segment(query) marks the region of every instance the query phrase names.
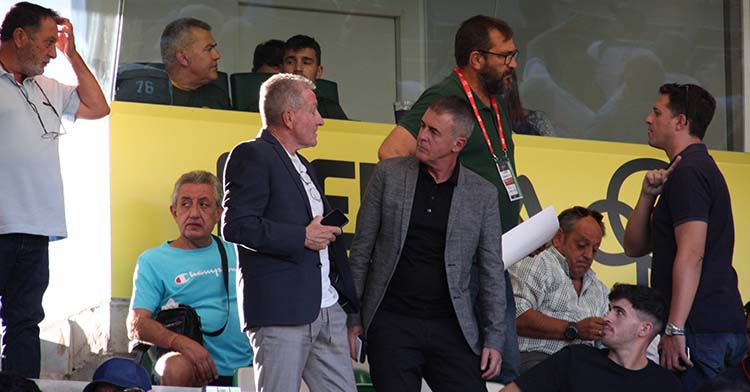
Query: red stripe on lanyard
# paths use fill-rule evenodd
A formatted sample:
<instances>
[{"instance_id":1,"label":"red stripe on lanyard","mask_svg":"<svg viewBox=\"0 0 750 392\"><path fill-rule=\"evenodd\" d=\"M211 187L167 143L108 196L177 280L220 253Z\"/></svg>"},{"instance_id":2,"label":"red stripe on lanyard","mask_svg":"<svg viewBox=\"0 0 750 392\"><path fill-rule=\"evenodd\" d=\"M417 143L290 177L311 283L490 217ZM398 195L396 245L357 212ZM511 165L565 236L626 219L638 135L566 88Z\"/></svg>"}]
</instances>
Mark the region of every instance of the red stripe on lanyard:
<instances>
[{"instance_id":1,"label":"red stripe on lanyard","mask_svg":"<svg viewBox=\"0 0 750 392\"><path fill-rule=\"evenodd\" d=\"M482 131L489 150L496 163L498 159L495 153L482 118L479 113L474 96L468 83L458 67L454 67L454 71L457 75L461 83L465 93L471 105L478 123ZM499 110L496 99L492 95L490 98L490 102L496 116L498 128L498 134L500 138L503 151L507 159L507 145L504 136Z\"/></svg>"}]
</instances>

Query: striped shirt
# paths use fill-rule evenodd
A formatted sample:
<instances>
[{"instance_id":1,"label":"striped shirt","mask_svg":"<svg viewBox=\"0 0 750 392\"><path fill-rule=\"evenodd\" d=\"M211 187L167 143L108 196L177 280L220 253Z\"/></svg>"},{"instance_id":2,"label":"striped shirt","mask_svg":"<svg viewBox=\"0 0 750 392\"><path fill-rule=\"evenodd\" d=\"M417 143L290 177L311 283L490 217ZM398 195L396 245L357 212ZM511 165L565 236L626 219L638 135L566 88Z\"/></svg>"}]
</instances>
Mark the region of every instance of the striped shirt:
<instances>
[{"instance_id":1,"label":"striped shirt","mask_svg":"<svg viewBox=\"0 0 750 392\"><path fill-rule=\"evenodd\" d=\"M608 310L608 287L597 278L593 270L589 269L583 277L581 293L579 297L572 283L567 262L553 245L533 258L528 257L509 268L516 306L516 318L531 308L550 317L563 320L577 322L585 318L605 316ZM572 341L530 338L518 336L520 352L540 352L552 354L571 344L594 342L577 340Z\"/></svg>"}]
</instances>

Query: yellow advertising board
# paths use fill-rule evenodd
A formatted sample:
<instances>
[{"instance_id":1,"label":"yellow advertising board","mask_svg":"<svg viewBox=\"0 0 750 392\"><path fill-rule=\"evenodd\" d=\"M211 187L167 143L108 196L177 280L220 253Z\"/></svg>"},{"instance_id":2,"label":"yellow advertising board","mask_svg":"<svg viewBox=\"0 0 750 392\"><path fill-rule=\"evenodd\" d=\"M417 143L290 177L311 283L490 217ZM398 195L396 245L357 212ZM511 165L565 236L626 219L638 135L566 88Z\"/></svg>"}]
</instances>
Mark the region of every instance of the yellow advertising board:
<instances>
[{"instance_id":1,"label":"yellow advertising board","mask_svg":"<svg viewBox=\"0 0 750 392\"><path fill-rule=\"evenodd\" d=\"M130 298L133 268L140 253L178 236L177 228L168 210L173 184L182 173L200 168L216 173L226 153L239 142L254 138L260 129L259 114L226 111L114 102L112 106L111 129L112 297ZM642 145L516 135L516 162L525 198L522 214L525 218L550 205L559 211L574 205L590 206L604 213L607 232L593 267L601 279L610 286L615 282L644 283L648 281L649 257L635 259L624 256L621 243L626 220L637 199L644 171L667 163L662 151ZM326 120L326 124L318 130L318 146L300 152L313 163L330 203L345 212L351 221L345 228L345 241L350 241L356 224L356 213L368 179L377 160L377 148L394 125L332 120ZM712 151L729 185L733 207L736 239L734 257L734 265L739 275L740 289L746 301L750 295L750 209L747 204L750 199L750 154Z\"/></svg>"}]
</instances>

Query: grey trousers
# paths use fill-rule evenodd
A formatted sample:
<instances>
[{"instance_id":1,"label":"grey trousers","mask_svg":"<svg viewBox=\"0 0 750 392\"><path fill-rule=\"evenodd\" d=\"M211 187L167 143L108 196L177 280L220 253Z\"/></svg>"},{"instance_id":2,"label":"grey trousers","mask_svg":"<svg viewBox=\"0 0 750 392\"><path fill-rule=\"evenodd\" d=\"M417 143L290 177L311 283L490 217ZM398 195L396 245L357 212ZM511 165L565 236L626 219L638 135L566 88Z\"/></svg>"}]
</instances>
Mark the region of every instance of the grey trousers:
<instances>
[{"instance_id":1,"label":"grey trousers","mask_svg":"<svg viewBox=\"0 0 750 392\"><path fill-rule=\"evenodd\" d=\"M302 378L312 392L324 392L331 391L352 392L356 391L351 358L349 352L346 323L346 313L336 304L330 307L321 309L319 316L313 323L299 326L272 326L253 328L248 333L254 352L254 367L257 392L299 392Z\"/></svg>"}]
</instances>

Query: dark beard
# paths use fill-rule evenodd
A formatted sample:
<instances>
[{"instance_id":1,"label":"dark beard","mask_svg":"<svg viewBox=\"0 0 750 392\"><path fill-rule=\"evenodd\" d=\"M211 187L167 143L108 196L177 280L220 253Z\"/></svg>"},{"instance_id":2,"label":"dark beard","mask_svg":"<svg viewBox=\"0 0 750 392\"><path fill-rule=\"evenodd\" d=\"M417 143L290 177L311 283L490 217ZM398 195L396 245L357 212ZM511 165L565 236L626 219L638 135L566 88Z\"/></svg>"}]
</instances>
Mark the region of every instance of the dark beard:
<instances>
[{"instance_id":1,"label":"dark beard","mask_svg":"<svg viewBox=\"0 0 750 392\"><path fill-rule=\"evenodd\" d=\"M513 71L507 71L504 73L499 75L495 74L490 70L484 70L479 72L479 77L488 95L492 96L497 95L505 95L510 88L511 87L502 81Z\"/></svg>"}]
</instances>

